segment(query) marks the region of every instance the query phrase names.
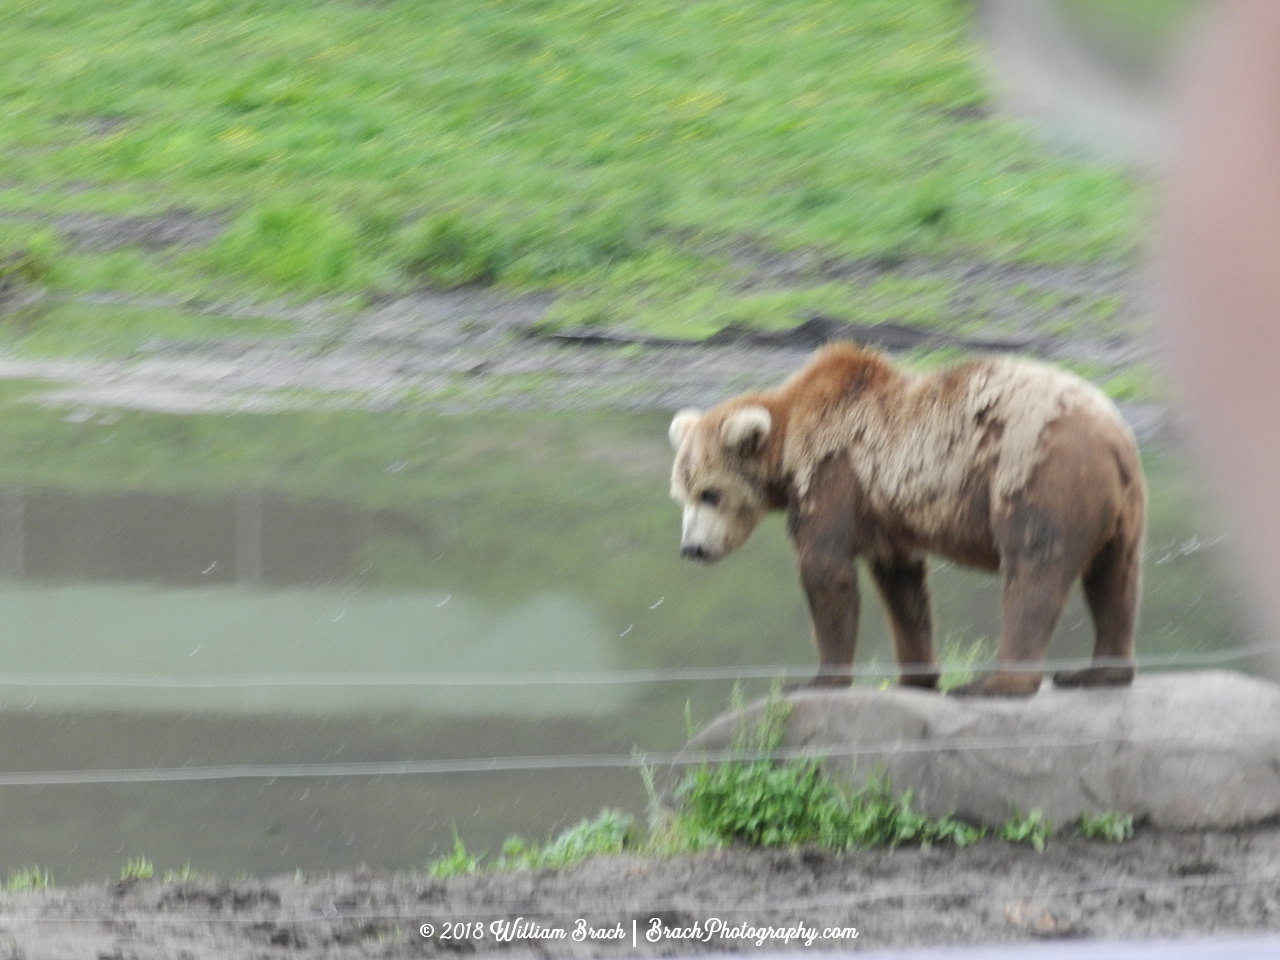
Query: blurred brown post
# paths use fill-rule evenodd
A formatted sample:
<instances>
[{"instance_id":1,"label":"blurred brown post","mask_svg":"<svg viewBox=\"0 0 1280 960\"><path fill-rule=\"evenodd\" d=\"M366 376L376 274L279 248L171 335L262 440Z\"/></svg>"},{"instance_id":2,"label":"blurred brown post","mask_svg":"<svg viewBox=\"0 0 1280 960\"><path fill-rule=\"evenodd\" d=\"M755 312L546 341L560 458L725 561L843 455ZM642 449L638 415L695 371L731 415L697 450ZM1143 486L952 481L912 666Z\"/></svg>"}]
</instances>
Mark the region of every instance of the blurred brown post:
<instances>
[{"instance_id":1,"label":"blurred brown post","mask_svg":"<svg viewBox=\"0 0 1280 960\"><path fill-rule=\"evenodd\" d=\"M1269 0L1232 0L1219 6L1204 41L1191 52L1183 73L1164 217L1158 296L1167 354L1195 445L1229 511L1239 556L1244 560L1273 637L1280 633L1280 4ZM1280 676L1280 646L1269 663L1273 676Z\"/></svg>"}]
</instances>

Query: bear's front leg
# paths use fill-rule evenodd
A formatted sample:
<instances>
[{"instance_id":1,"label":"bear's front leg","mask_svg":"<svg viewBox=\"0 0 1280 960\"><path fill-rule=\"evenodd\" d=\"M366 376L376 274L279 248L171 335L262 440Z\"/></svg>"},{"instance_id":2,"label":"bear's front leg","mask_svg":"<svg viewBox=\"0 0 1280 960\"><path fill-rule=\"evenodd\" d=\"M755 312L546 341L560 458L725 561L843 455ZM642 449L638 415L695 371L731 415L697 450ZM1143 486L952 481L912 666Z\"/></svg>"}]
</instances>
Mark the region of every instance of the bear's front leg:
<instances>
[{"instance_id":1,"label":"bear's front leg","mask_svg":"<svg viewBox=\"0 0 1280 960\"><path fill-rule=\"evenodd\" d=\"M802 551L800 557L800 575L811 613L813 632L819 655L819 671L813 681L814 686L842 686L850 684L856 644L860 601L856 567L852 557L842 557L818 551Z\"/></svg>"},{"instance_id":2,"label":"bear's front leg","mask_svg":"<svg viewBox=\"0 0 1280 960\"><path fill-rule=\"evenodd\" d=\"M880 560L871 564L872 573L886 607L900 670L899 685L933 689L938 686L939 675L932 645L931 612L926 580L926 568L924 559L902 556L889 560Z\"/></svg>"},{"instance_id":3,"label":"bear's front leg","mask_svg":"<svg viewBox=\"0 0 1280 960\"><path fill-rule=\"evenodd\" d=\"M813 633L819 656L819 672L812 683L818 686L844 686L852 683L852 667L856 647L860 599L854 558L856 554L854 539L858 515L854 486L849 480L846 460L828 460L814 473L807 498L790 506L788 522L789 531L797 552L800 576L811 614Z\"/></svg>"}]
</instances>

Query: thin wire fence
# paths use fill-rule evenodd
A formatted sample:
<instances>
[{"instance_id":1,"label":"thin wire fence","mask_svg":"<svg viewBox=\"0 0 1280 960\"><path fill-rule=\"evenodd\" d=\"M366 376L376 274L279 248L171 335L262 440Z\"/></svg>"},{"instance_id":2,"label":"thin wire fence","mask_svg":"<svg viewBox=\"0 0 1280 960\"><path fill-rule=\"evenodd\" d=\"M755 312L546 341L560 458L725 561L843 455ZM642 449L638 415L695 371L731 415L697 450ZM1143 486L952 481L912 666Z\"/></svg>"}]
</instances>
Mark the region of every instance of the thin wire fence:
<instances>
[{"instance_id":1,"label":"thin wire fence","mask_svg":"<svg viewBox=\"0 0 1280 960\"><path fill-rule=\"evenodd\" d=\"M764 751L742 749L618 754L570 754L391 761L258 764L102 769L79 769L0 772L0 786L40 786L325 778L368 778L605 769L631 769L754 760L787 760L819 756L830 758L972 751L1083 749L1119 743L1184 743L1178 736L1067 736L1039 737L979 737L824 744ZM355 674L228 675L214 676L0 674L0 687L119 687L179 689L364 686L413 687L510 686L647 683L782 678L814 675L813 667L769 666L761 667L691 668L580 673L432 674L405 675ZM1268 645L1259 643L1216 651L1149 655L1136 659L1142 669L1216 665L1249 659L1268 651ZM1075 669L1086 666L1135 665L1133 660L1079 658L1033 664L989 662L963 666L966 671ZM1244 741L1280 741L1280 730L1263 729L1230 738L1198 737L1194 748L1228 750ZM840 670L841 675L868 678L891 678L903 673L935 672L936 668L916 670L870 666Z\"/></svg>"},{"instance_id":2,"label":"thin wire fence","mask_svg":"<svg viewBox=\"0 0 1280 960\"><path fill-rule=\"evenodd\" d=\"M586 672L437 673L429 674L298 673L198 675L0 673L0 687L55 687L193 689L223 689L279 687L428 687L621 685L692 681L715 681L811 678L815 675L849 677L856 679L890 679L900 676L938 673L938 665L896 665L839 667L777 665L651 669ZM1136 658L1066 658L1032 662L985 660L956 666L965 671L1035 672L1077 669L1093 666L1135 666L1141 669L1168 669L1182 667L1203 667L1239 662L1261 656L1273 649L1271 644L1257 643L1214 651L1193 651L1146 655Z\"/></svg>"},{"instance_id":3,"label":"thin wire fence","mask_svg":"<svg viewBox=\"0 0 1280 960\"><path fill-rule=\"evenodd\" d=\"M780 760L985 751L1036 751L1097 748L1113 744L1183 744L1176 736L1065 736L962 737L935 741L882 740L859 743L811 744L803 747L768 750L740 749L618 754L572 754L396 761L265 764L0 772L0 787L150 784L209 781L408 777L682 766L729 761ZM1235 889L1280 891L1280 871L1248 877L1125 877L1078 884L1018 886L959 884L940 889L914 887L871 892L845 891L801 899L774 898L728 903L711 898L677 897L664 902L620 903L617 899L553 904L517 900L450 905L453 917L549 916L593 914L636 916L674 911L698 915L778 915L866 907L879 903L967 899L980 901L1025 900L1049 901L1140 892L1146 895L1200 891L1207 897ZM768 679L800 670L793 667L753 667L602 672L577 674L322 675L190 677L0 674L0 686L102 686L220 688L243 686L415 686L430 687L637 683L709 680ZM1148 669L1214 665L1241 661L1268 652L1264 643L1218 651L1173 653L1140 657L1137 664ZM278 921L315 923L423 920L433 911L389 912L342 911L330 906L294 912ZM223 915L128 913L113 920L150 925L217 922L232 925L254 921L250 918ZM1211 731L1194 742L1196 750L1230 750L1245 742L1280 742L1280 730L1263 727L1240 737L1215 737ZM39 925L97 923L102 918L88 914L25 918ZM1066 669L1099 663L1090 659L1050 661L1033 669ZM853 670L855 676L877 678L896 677L899 669L870 667ZM1000 666L988 663L965 668L979 670Z\"/></svg>"},{"instance_id":4,"label":"thin wire fence","mask_svg":"<svg viewBox=\"0 0 1280 960\"><path fill-rule=\"evenodd\" d=\"M1183 738L1172 736L989 737L951 738L935 741L910 741L898 740L857 743L810 744L803 747L766 750L733 749L621 754L565 754L429 760L274 764L232 764L198 767L157 767L126 769L75 769L0 773L0 786L37 786L180 782L249 779L268 780L316 778L383 777L605 769L638 769L648 767L685 766L733 761L780 760L977 751L1019 750L1036 751L1124 744L1185 743ZM1229 750L1243 742L1271 742L1280 740L1280 728L1256 730L1242 737L1196 739L1196 750Z\"/></svg>"}]
</instances>

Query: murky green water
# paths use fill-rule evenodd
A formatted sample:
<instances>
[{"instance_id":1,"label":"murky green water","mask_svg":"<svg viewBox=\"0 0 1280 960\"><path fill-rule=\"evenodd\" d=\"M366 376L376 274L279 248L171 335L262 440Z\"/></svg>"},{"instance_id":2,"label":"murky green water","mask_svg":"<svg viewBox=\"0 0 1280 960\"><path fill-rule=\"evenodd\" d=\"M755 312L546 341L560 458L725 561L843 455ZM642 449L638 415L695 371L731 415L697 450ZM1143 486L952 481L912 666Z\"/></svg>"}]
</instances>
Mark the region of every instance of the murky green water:
<instances>
[{"instance_id":1,"label":"murky green water","mask_svg":"<svg viewBox=\"0 0 1280 960\"><path fill-rule=\"evenodd\" d=\"M678 559L678 512L667 498L666 417L428 416L351 414L184 418L139 414L60 414L9 407L0 436L0 776L16 772L177 770L235 765L358 764L671 750L684 740L686 702L698 721L725 707L730 680L651 679L654 671L812 664L807 619L780 517L768 522L739 554L708 570ZM453 824L473 847L495 849L511 831L537 837L608 805L643 813L641 777L626 769L388 774L374 774L190 781L0 786L0 871L39 862L63 882L112 874L131 856L225 875L373 865L414 869L448 845ZM1198 508L1192 485L1173 464L1148 463L1153 496L1141 654L1226 650L1250 643L1253 636L1223 565L1221 531ZM939 637L957 645L996 635L999 613L994 579L942 567L933 576ZM892 660L879 607L868 589L859 662L888 666ZM1053 656L1085 655L1092 640L1078 599L1063 619Z\"/></svg>"}]
</instances>

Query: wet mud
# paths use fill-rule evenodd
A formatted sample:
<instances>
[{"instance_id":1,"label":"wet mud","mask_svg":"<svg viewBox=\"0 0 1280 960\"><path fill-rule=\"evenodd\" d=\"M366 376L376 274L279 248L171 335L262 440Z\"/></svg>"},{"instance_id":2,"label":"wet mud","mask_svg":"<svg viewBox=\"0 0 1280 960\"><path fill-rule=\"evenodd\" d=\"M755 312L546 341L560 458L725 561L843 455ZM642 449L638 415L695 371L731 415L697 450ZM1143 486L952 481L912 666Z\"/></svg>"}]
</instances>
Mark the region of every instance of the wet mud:
<instances>
[{"instance_id":1,"label":"wet mud","mask_svg":"<svg viewBox=\"0 0 1280 960\"><path fill-rule=\"evenodd\" d=\"M123 881L0 896L0 954L35 957L237 958L312 955L339 958L383 958L472 955L572 957L798 950L860 950L912 945L1033 942L1065 938L1151 938L1267 931L1280 927L1280 828L1266 827L1247 831L1178 833L1146 831L1118 846L1074 838L1051 840L1044 851L991 839L970 847L853 851L727 849L659 861L635 856L602 857L564 871L486 873L447 879L363 872L253 880Z\"/></svg>"}]
</instances>

